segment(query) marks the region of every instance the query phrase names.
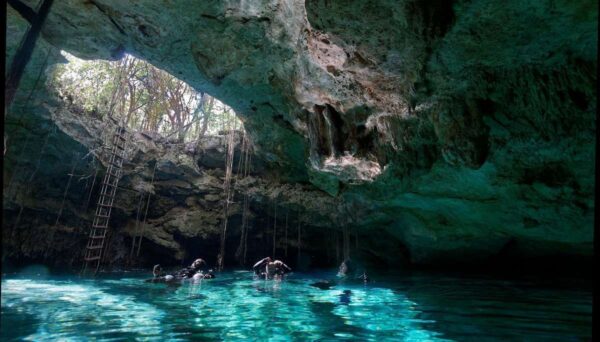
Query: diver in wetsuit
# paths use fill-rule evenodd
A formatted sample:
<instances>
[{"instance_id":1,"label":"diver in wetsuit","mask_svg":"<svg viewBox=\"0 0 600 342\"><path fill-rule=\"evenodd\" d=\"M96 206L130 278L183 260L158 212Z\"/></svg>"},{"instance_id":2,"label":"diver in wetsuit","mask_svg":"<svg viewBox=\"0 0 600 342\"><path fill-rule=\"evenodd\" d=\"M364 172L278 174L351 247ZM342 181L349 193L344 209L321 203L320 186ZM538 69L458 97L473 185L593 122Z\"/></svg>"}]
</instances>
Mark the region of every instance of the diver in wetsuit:
<instances>
[{"instance_id":1,"label":"diver in wetsuit","mask_svg":"<svg viewBox=\"0 0 600 342\"><path fill-rule=\"evenodd\" d=\"M158 283L168 282L172 280L173 276L169 275L163 276L163 272L162 268L160 264L155 264L152 271L153 275L153 277L154 278L145 280L145 282Z\"/></svg>"},{"instance_id":2,"label":"diver in wetsuit","mask_svg":"<svg viewBox=\"0 0 600 342\"><path fill-rule=\"evenodd\" d=\"M253 268L255 276L264 277L268 279L281 279L284 275L292 270L292 269L280 260L275 260L273 261L270 257L266 257L254 264Z\"/></svg>"},{"instance_id":3,"label":"diver in wetsuit","mask_svg":"<svg viewBox=\"0 0 600 342\"><path fill-rule=\"evenodd\" d=\"M178 273L174 276L177 278L182 279L187 279L192 278L195 274L201 270L202 265L206 265L206 263L203 259L199 258L198 258L188 267L184 268L177 272Z\"/></svg>"},{"instance_id":4,"label":"diver in wetsuit","mask_svg":"<svg viewBox=\"0 0 600 342\"><path fill-rule=\"evenodd\" d=\"M348 276L352 277L355 272L355 264L349 259L345 259L340 266L338 270L337 276L343 278L348 277Z\"/></svg>"},{"instance_id":5,"label":"diver in wetsuit","mask_svg":"<svg viewBox=\"0 0 600 342\"><path fill-rule=\"evenodd\" d=\"M162 269L160 265L161 264L155 264L153 268L153 276L154 278L158 278L158 277L162 276Z\"/></svg>"},{"instance_id":6,"label":"diver in wetsuit","mask_svg":"<svg viewBox=\"0 0 600 342\"><path fill-rule=\"evenodd\" d=\"M291 271L291 268L281 261L279 260L275 260L275 261L267 263L266 268L266 274L267 278L272 279L278 279L278 280L282 279L285 274Z\"/></svg>"},{"instance_id":7,"label":"diver in wetsuit","mask_svg":"<svg viewBox=\"0 0 600 342\"><path fill-rule=\"evenodd\" d=\"M327 290L340 284L348 282L354 282L358 280L362 281L365 285L367 283L371 280L367 275L365 269L361 275L357 275L357 268L356 264L349 259L345 259L341 264L336 275L338 279L324 280L320 280L309 285L316 287L323 290Z\"/></svg>"},{"instance_id":8,"label":"diver in wetsuit","mask_svg":"<svg viewBox=\"0 0 600 342\"><path fill-rule=\"evenodd\" d=\"M189 268L182 269L178 274L182 275L181 280L191 279L194 283L202 279L212 279L216 277L213 271L213 269L209 269L206 273L199 268L207 263L202 259L196 259Z\"/></svg>"},{"instance_id":9,"label":"diver in wetsuit","mask_svg":"<svg viewBox=\"0 0 600 342\"><path fill-rule=\"evenodd\" d=\"M253 269L255 276L264 277L266 274L266 265L273 260L269 257L265 257L253 265Z\"/></svg>"},{"instance_id":10,"label":"diver in wetsuit","mask_svg":"<svg viewBox=\"0 0 600 342\"><path fill-rule=\"evenodd\" d=\"M196 273L201 272L201 267L207 263L201 258L198 258L188 267L182 269L173 275L167 274L169 275L162 276L162 269L160 264L155 265L153 269L153 278L146 280L146 282L159 283L170 283L176 280L184 280L192 278ZM212 278L214 278L214 274L211 274Z\"/></svg>"}]
</instances>

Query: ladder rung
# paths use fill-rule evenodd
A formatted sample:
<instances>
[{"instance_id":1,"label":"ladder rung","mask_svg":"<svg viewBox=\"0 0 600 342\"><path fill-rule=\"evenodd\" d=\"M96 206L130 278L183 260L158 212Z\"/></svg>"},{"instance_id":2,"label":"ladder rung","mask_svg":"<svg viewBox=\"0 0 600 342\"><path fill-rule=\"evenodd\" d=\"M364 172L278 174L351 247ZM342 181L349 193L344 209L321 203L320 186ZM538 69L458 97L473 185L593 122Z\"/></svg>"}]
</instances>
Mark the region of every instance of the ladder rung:
<instances>
[{"instance_id":1,"label":"ladder rung","mask_svg":"<svg viewBox=\"0 0 600 342\"><path fill-rule=\"evenodd\" d=\"M103 192L100 194L103 198L102 202L100 199L98 202L99 203L107 204L107 202L104 201L114 201L114 197L115 197L114 191L109 191L111 192ZM113 203L108 203L110 204L112 204Z\"/></svg>"},{"instance_id":2,"label":"ladder rung","mask_svg":"<svg viewBox=\"0 0 600 342\"><path fill-rule=\"evenodd\" d=\"M101 195L106 198L99 200L98 203L99 204L105 207L111 207L112 205L112 203L106 203L105 200L108 201L112 201L114 200L113 196L105 195Z\"/></svg>"},{"instance_id":3,"label":"ladder rung","mask_svg":"<svg viewBox=\"0 0 600 342\"><path fill-rule=\"evenodd\" d=\"M92 246L88 245L87 248L89 250L95 250L103 248L103 244L96 246Z\"/></svg>"},{"instance_id":4,"label":"ladder rung","mask_svg":"<svg viewBox=\"0 0 600 342\"><path fill-rule=\"evenodd\" d=\"M93 225L92 223L92 228L108 228L108 220L106 220L106 223L102 223L98 222L100 220L94 220ZM97 216L96 218L98 218Z\"/></svg>"},{"instance_id":5,"label":"ladder rung","mask_svg":"<svg viewBox=\"0 0 600 342\"><path fill-rule=\"evenodd\" d=\"M92 261L99 260L100 258L100 256L96 256L92 257L87 257L86 256L85 261Z\"/></svg>"},{"instance_id":6,"label":"ladder rung","mask_svg":"<svg viewBox=\"0 0 600 342\"><path fill-rule=\"evenodd\" d=\"M92 225L92 228L97 229L107 229L108 227L108 225Z\"/></svg>"},{"instance_id":7,"label":"ladder rung","mask_svg":"<svg viewBox=\"0 0 600 342\"><path fill-rule=\"evenodd\" d=\"M107 182L103 181L102 184L110 185L111 186L115 186L119 183L115 181L113 181L109 179L110 180L105 181Z\"/></svg>"},{"instance_id":8,"label":"ladder rung","mask_svg":"<svg viewBox=\"0 0 600 342\"><path fill-rule=\"evenodd\" d=\"M110 212L111 209L109 208L107 208L103 206L99 206L98 208L97 206L96 213L105 213Z\"/></svg>"},{"instance_id":9,"label":"ladder rung","mask_svg":"<svg viewBox=\"0 0 600 342\"><path fill-rule=\"evenodd\" d=\"M117 179L117 177L115 176L111 177L105 177L102 182L104 184L111 184L112 181L114 184L114 180L110 179L112 178Z\"/></svg>"},{"instance_id":10,"label":"ladder rung","mask_svg":"<svg viewBox=\"0 0 600 342\"><path fill-rule=\"evenodd\" d=\"M111 217L107 215L97 214L96 213L96 217L109 218Z\"/></svg>"},{"instance_id":11,"label":"ladder rung","mask_svg":"<svg viewBox=\"0 0 600 342\"><path fill-rule=\"evenodd\" d=\"M106 236L106 234L101 234L103 235L93 235L89 236L89 239L104 239Z\"/></svg>"},{"instance_id":12,"label":"ladder rung","mask_svg":"<svg viewBox=\"0 0 600 342\"><path fill-rule=\"evenodd\" d=\"M101 206L97 207L97 209L94 215L95 215L95 214L100 212L100 210L105 210L106 212L107 208L110 212L112 210L110 206L106 205Z\"/></svg>"}]
</instances>

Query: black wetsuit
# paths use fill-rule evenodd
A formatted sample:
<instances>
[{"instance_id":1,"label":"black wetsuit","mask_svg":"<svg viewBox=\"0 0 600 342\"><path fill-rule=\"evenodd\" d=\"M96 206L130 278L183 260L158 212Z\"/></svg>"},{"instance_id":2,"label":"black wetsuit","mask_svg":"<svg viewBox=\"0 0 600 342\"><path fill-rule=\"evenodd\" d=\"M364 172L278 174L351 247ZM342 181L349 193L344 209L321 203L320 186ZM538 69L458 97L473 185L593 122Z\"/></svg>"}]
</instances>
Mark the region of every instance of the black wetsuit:
<instances>
[{"instance_id":1,"label":"black wetsuit","mask_svg":"<svg viewBox=\"0 0 600 342\"><path fill-rule=\"evenodd\" d=\"M263 277L266 275L266 265L270 262L270 258L268 257L266 257L259 261L253 266L254 274L258 276Z\"/></svg>"},{"instance_id":2,"label":"black wetsuit","mask_svg":"<svg viewBox=\"0 0 600 342\"><path fill-rule=\"evenodd\" d=\"M181 279L185 279L193 277L199 270L200 272L200 268L186 267L177 272L174 276L177 278Z\"/></svg>"},{"instance_id":3,"label":"black wetsuit","mask_svg":"<svg viewBox=\"0 0 600 342\"><path fill-rule=\"evenodd\" d=\"M200 267L195 268L190 266L191 267L186 267L180 270L176 273L169 279L167 279L167 276L160 276L145 280L145 282L158 283L172 283L175 281L179 281L192 278L196 273L200 271ZM214 278L214 274L211 274L212 276L207 277L207 273L203 278Z\"/></svg>"}]
</instances>

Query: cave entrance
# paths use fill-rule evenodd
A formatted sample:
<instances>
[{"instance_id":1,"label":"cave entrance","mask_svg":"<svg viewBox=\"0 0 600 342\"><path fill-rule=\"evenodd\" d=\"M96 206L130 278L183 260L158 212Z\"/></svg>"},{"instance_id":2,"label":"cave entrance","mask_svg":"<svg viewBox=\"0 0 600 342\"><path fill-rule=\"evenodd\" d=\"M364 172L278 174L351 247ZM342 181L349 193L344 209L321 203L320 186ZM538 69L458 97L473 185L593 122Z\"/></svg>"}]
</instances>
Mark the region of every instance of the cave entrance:
<instances>
[{"instance_id":1,"label":"cave entrance","mask_svg":"<svg viewBox=\"0 0 600 342\"><path fill-rule=\"evenodd\" d=\"M184 143L197 141L207 136L222 135L229 129L244 130L243 125L232 108L215 98L204 92L198 91L183 81L143 60L127 54L117 61L95 60L81 60L66 52L60 51L69 63L55 66L51 79L57 94L71 106L76 108L83 114L90 115L98 119L110 118L131 130L147 134L168 143Z\"/></svg>"},{"instance_id":2,"label":"cave entrance","mask_svg":"<svg viewBox=\"0 0 600 342\"><path fill-rule=\"evenodd\" d=\"M174 202L171 209L185 209L201 216L208 212L216 218L210 239L216 240L214 235L220 235L219 255L224 254L227 227L236 223L229 223L230 205L236 201L235 178L241 173L247 175L250 144L243 125L232 108L206 93L197 91L185 82L154 66L129 54L116 61L94 60L84 61L62 51L61 53L68 62L54 68L51 77L52 89L71 112L83 118L84 125L103 127L101 135L106 135L101 150L112 150L103 159L109 160L98 196L98 203L86 251L86 265L91 259L99 260L98 254L90 255L90 250L104 246L105 251L99 254L107 261L111 256L112 236L105 238L111 211L116 193L105 185L123 190L135 200L121 204L121 213L112 213L117 234L125 235L125 245L132 245L125 262L139 264L141 246L147 219L155 219L168 213L153 213L163 202ZM202 170L207 149L216 149L212 156L216 165L207 165L222 186L215 205L198 204L196 200L202 194L189 191L182 195L180 187L188 181L185 169L179 165L181 159L193 158L198 167L188 173ZM119 145L118 140L131 141L131 152L139 149L148 155L147 141L159 146L156 155L136 157L130 152L129 173L123 172L127 185L118 184L125 155L125 144ZM121 133L113 138L107 127L110 121L118 126L117 131L121 132L123 126L131 138L125 138ZM191 254L188 241L172 241L181 246L178 256ZM197 229L198 236L207 234L205 229L182 227L181 230ZM182 233L169 231L174 240L181 240ZM193 222L179 222L183 226L192 226ZM222 258L217 257L218 265L222 269ZM198 240L193 233L189 241ZM121 246L119 254L128 247ZM159 189L154 186L161 182ZM202 255L205 259L213 256ZM175 160L168 155L176 155Z\"/></svg>"}]
</instances>

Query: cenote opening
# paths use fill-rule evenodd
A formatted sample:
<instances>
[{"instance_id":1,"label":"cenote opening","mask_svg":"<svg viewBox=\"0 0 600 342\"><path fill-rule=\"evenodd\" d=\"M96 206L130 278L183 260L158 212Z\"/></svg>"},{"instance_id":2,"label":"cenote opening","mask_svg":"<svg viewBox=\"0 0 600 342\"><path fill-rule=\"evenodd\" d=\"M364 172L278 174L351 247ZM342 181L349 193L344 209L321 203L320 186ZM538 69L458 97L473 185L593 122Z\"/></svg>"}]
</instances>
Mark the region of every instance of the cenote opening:
<instances>
[{"instance_id":1,"label":"cenote opening","mask_svg":"<svg viewBox=\"0 0 600 342\"><path fill-rule=\"evenodd\" d=\"M281 1L274 4L242 1L207 2L11 0L7 2L0 339L4 341L147 341L246 340L267 341L421 341L592 340L592 263L594 252L597 31L597 9L594 3L517 3L380 1Z\"/></svg>"}]
</instances>

